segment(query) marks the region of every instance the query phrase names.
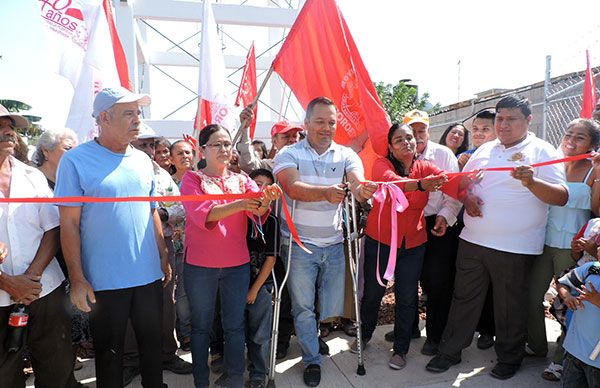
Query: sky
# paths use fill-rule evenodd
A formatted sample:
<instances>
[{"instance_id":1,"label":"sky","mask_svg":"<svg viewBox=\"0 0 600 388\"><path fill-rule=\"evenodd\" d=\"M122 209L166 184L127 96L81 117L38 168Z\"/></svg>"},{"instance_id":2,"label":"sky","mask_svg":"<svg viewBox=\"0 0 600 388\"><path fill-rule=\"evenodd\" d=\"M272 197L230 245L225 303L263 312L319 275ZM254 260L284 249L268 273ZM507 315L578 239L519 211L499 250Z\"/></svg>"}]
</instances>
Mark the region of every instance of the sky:
<instances>
[{"instance_id":1,"label":"sky","mask_svg":"<svg viewBox=\"0 0 600 388\"><path fill-rule=\"evenodd\" d=\"M429 92L431 102L445 105L471 98L477 93L492 88L514 88L544 80L546 55L552 55L552 76L583 70L585 66L585 49L589 49L593 66L600 66L600 0L543 1L506 0L495 2L486 1L408 0L337 0L373 81L395 83L402 79L412 79L411 83L418 85L420 93ZM34 38L35 34L23 24L24 17L38 6L37 0L1 0L0 14L6 15L0 25L0 98L19 98L34 106L33 112L41 114L46 125L61 126L68 112L68 102L72 93L69 84L44 66L44 49ZM177 86L153 68L151 74L154 105L151 118L160 119L193 95ZM225 36L224 43L229 51L242 55L252 40L257 40L257 54L268 46L265 29L226 26L225 30L243 44L238 45ZM178 28L163 23L163 31L178 42L200 27L194 22ZM192 89L196 89L197 75L195 68L167 69L168 73L175 74ZM195 108L191 105L171 117L188 120ZM184 45L187 49L197 51L197 39L191 39ZM156 47L164 48L171 45L154 35ZM251 4L261 4L260 0L250 0ZM237 3L231 0L221 0L226 3ZM298 0L291 0L295 6Z\"/></svg>"}]
</instances>

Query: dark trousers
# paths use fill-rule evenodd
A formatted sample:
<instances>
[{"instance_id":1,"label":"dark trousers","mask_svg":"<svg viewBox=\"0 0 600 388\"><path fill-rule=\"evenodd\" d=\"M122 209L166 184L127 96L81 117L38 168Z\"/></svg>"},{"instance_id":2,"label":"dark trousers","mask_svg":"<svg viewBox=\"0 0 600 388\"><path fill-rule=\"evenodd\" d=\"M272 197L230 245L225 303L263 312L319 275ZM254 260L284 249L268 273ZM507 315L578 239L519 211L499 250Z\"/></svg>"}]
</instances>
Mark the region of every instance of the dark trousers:
<instances>
[{"instance_id":1,"label":"dark trousers","mask_svg":"<svg viewBox=\"0 0 600 388\"><path fill-rule=\"evenodd\" d=\"M176 351L178 347L174 335L176 316L175 301L174 299L175 275L172 279L163 289L162 294L163 311L162 318L162 361L167 362L176 357ZM139 367L139 352L135 334L130 319L127 325L124 346L124 366ZM173 252L173 245L171 237L165 237L165 242L169 250L169 258L172 270L175 265L175 260Z\"/></svg>"},{"instance_id":2,"label":"dark trousers","mask_svg":"<svg viewBox=\"0 0 600 388\"><path fill-rule=\"evenodd\" d=\"M96 292L96 302L93 306L90 315L90 325L94 343L97 386L103 388L121 388L123 384L123 358L125 335L128 320L130 319L137 342L140 355L140 370L143 387L162 388L162 360L161 356L162 340L161 331L162 327L163 293L161 279L146 285L116 290L100 291Z\"/></svg>"},{"instance_id":3,"label":"dark trousers","mask_svg":"<svg viewBox=\"0 0 600 388\"><path fill-rule=\"evenodd\" d=\"M476 330L482 335L487 335L494 336L495 334L494 314L493 299L493 288L490 283L486 296L484 304L478 324Z\"/></svg>"},{"instance_id":4,"label":"dark trousers","mask_svg":"<svg viewBox=\"0 0 600 388\"><path fill-rule=\"evenodd\" d=\"M562 388L596 388L600 387L600 369L585 363L568 353L566 353L562 377Z\"/></svg>"},{"instance_id":5,"label":"dark trousers","mask_svg":"<svg viewBox=\"0 0 600 388\"><path fill-rule=\"evenodd\" d=\"M449 316L439 349L441 354L458 359L462 350L471 344L476 326L479 320L490 283L493 287L493 300L496 335L495 348L499 362L516 365L520 364L523 358L527 332L527 317L528 273L535 256L531 255L509 253L488 248L460 240L456 268L455 287Z\"/></svg>"},{"instance_id":6,"label":"dark trousers","mask_svg":"<svg viewBox=\"0 0 600 388\"><path fill-rule=\"evenodd\" d=\"M417 305L417 284L421 271L425 249L425 245L407 249L403 246L397 250L396 263L394 274L395 311L394 332L394 353L403 355L408 353L413 322ZM377 271L377 265L378 243L380 247L379 254L379 271L381 279L384 284L388 283L383 278L389 258L390 247L366 236L365 249L364 274L364 291L361 306L362 334L364 341L369 341L376 327L381 302L386 288L379 284L376 277Z\"/></svg>"},{"instance_id":7,"label":"dark trousers","mask_svg":"<svg viewBox=\"0 0 600 388\"><path fill-rule=\"evenodd\" d=\"M426 331L427 339L436 342L440 342L447 320L453 294L456 269L456 257L458 249L459 234L463 226L462 222L448 228L446 233L440 237L432 235L431 230L435 225L436 215L425 217L428 242L427 241L421 276L421 286L427 297L426 304Z\"/></svg>"},{"instance_id":8,"label":"dark trousers","mask_svg":"<svg viewBox=\"0 0 600 388\"><path fill-rule=\"evenodd\" d=\"M67 309L69 302L62 285L49 294L33 302L28 308L29 318L24 340L31 353L31 360L35 373L35 387L40 388L69 388L76 387L77 383L73 375L74 358L71 340L71 324ZM23 347L17 352L8 353L4 348L4 344L8 331L7 321L14 306L0 307L0 388L25 388L25 381L23 370Z\"/></svg>"}]
</instances>

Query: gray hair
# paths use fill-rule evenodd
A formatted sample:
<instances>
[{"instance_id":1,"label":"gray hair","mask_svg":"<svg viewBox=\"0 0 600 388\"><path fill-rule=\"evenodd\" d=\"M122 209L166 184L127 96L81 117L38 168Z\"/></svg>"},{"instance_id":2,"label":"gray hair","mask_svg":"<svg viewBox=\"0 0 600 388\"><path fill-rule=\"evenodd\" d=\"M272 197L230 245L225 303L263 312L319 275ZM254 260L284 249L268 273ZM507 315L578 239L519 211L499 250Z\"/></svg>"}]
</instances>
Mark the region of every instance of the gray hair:
<instances>
[{"instance_id":1,"label":"gray hair","mask_svg":"<svg viewBox=\"0 0 600 388\"><path fill-rule=\"evenodd\" d=\"M32 156L32 160L35 165L39 167L43 165L46 159L43 153L43 150L53 151L63 138L72 138L77 139L77 134L73 130L66 128L61 128L59 129L48 129L43 132L38 141L36 149Z\"/></svg>"}]
</instances>

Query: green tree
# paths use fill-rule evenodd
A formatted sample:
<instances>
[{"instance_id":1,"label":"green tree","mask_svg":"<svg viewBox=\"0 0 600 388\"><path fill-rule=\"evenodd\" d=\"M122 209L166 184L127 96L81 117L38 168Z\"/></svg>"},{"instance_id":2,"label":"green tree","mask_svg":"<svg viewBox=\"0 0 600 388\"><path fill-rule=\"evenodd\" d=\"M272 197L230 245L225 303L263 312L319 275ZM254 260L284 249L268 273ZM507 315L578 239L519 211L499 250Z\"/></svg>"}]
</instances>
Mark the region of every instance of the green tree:
<instances>
[{"instance_id":1,"label":"green tree","mask_svg":"<svg viewBox=\"0 0 600 388\"><path fill-rule=\"evenodd\" d=\"M23 114L29 121L31 125L27 128L21 128L22 134L30 139L39 137L41 133L41 128L39 124L37 124L41 119L41 117L37 116ZM20 101L14 100L4 100L0 99L0 104L4 106L9 112L18 113L22 111L26 111L31 109L32 107L29 105Z\"/></svg>"},{"instance_id":2,"label":"green tree","mask_svg":"<svg viewBox=\"0 0 600 388\"><path fill-rule=\"evenodd\" d=\"M400 81L394 85L389 83L377 82L374 85L381 101L392 122L401 122L405 113L414 109L424 110L431 114L435 113L441 107L439 103L432 105L429 100L429 94L425 93L419 96L417 87L414 85L406 84L405 81Z\"/></svg>"}]
</instances>

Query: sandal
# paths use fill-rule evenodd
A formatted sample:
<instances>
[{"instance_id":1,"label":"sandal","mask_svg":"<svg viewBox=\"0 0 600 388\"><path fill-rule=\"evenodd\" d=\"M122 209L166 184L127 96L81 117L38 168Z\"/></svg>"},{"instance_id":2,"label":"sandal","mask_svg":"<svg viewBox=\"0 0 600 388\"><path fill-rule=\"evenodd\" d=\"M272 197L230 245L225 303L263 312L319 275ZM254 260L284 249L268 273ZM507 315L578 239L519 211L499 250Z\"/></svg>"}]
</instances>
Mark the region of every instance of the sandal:
<instances>
[{"instance_id":1,"label":"sandal","mask_svg":"<svg viewBox=\"0 0 600 388\"><path fill-rule=\"evenodd\" d=\"M547 368L546 368L542 374L542 378L548 381L560 381L562 376L563 369L562 365L552 362L551 362Z\"/></svg>"}]
</instances>

